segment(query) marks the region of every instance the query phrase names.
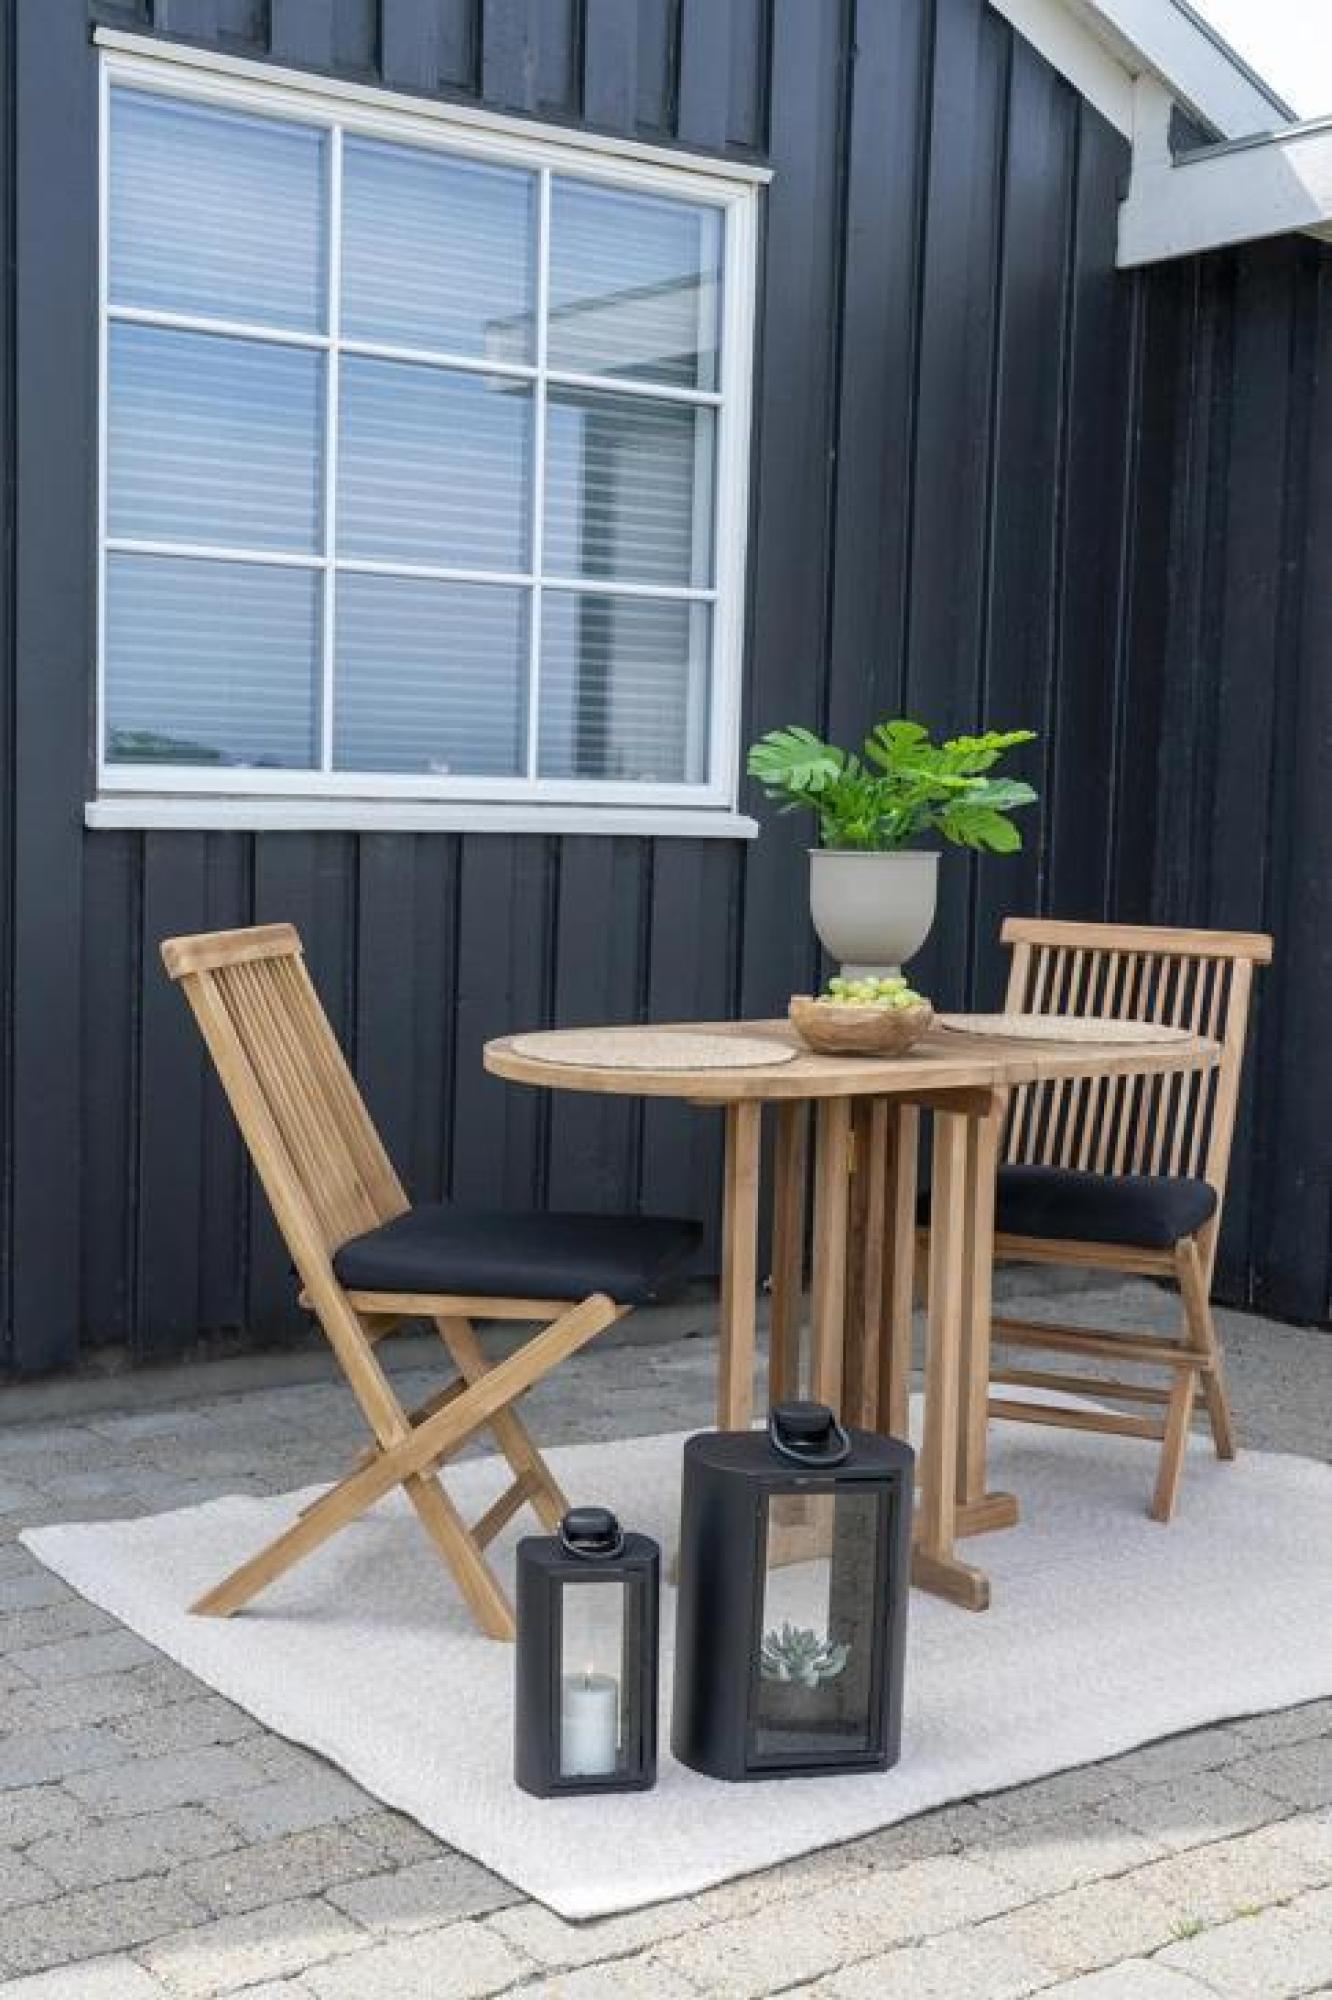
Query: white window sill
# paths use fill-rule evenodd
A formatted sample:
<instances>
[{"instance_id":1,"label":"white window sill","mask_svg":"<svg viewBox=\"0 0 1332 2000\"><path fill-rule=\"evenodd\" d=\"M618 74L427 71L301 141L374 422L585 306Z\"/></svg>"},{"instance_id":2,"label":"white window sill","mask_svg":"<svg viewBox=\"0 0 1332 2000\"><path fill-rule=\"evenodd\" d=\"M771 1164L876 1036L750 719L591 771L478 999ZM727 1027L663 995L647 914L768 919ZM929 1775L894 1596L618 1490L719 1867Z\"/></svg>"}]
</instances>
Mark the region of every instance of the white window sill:
<instances>
[{"instance_id":1,"label":"white window sill","mask_svg":"<svg viewBox=\"0 0 1332 2000\"><path fill-rule=\"evenodd\" d=\"M176 829L256 831L315 830L402 832L464 832L589 834L752 840L759 831L757 821L734 810L559 804L533 805L375 799L310 799L128 794L98 798L85 804L84 823L94 829Z\"/></svg>"}]
</instances>

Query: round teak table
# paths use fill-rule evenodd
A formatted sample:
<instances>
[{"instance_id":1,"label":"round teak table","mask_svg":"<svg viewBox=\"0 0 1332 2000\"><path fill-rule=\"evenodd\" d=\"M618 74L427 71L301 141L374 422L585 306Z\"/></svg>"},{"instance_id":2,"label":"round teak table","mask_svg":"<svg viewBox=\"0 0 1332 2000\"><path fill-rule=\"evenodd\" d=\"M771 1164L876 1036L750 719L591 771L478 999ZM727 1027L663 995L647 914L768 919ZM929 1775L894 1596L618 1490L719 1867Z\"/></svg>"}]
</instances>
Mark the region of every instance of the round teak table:
<instances>
[{"instance_id":1,"label":"round teak table","mask_svg":"<svg viewBox=\"0 0 1332 2000\"><path fill-rule=\"evenodd\" d=\"M913 1581L972 1610L989 1606L989 1578L955 1553L958 1538L1016 1523L1016 1499L988 1489L986 1459L995 1173L1009 1091L1038 1082L1209 1068L1218 1060L1217 1044L1193 1035L1155 1042L1037 1041L937 1028L903 1057L819 1056L804 1048L786 1021L663 1024L506 1036L485 1045L484 1067L506 1080L545 1088L675 1099L722 1109L726 1126L717 1422L722 1429L745 1429L753 1417L763 1107L774 1106L770 1388L774 1400L798 1393L809 1117L814 1116L814 1194L808 1391L852 1423L905 1436L908 1426L919 1111L933 1112L932 1196L924 1405ZM670 1037L708 1037L707 1062L680 1065L690 1045L671 1051ZM745 1066L726 1066L717 1042L734 1039ZM772 1046L772 1062L758 1061L754 1041Z\"/></svg>"}]
</instances>

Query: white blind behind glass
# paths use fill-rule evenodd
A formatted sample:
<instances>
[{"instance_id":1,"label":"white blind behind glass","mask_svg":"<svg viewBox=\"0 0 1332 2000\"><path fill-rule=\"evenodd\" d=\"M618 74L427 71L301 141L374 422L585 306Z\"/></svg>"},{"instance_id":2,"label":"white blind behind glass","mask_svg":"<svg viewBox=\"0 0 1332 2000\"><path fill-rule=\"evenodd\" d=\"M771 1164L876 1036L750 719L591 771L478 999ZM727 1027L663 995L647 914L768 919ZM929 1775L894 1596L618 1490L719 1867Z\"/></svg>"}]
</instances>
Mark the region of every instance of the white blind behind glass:
<instances>
[{"instance_id":1,"label":"white blind behind glass","mask_svg":"<svg viewBox=\"0 0 1332 2000\"><path fill-rule=\"evenodd\" d=\"M539 732L539 770L546 777L663 784L703 782L707 772L709 611L706 605L549 591L544 592Z\"/></svg>"},{"instance_id":2,"label":"white blind behind glass","mask_svg":"<svg viewBox=\"0 0 1332 2000\"><path fill-rule=\"evenodd\" d=\"M610 190L558 176L552 186L549 349L551 366L572 372L625 376L707 391L718 388L722 221L717 210L652 196Z\"/></svg>"}]
</instances>

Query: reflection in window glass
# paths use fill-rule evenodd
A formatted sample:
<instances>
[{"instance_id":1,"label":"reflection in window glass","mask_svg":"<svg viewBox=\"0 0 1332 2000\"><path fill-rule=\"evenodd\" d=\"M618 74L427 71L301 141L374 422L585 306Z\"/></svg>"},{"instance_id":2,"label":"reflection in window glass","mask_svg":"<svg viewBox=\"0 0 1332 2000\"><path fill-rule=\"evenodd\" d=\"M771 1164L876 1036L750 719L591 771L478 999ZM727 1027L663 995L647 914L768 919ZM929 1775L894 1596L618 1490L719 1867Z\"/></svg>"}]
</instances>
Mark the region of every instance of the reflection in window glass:
<instances>
[{"instance_id":1,"label":"reflection in window glass","mask_svg":"<svg viewBox=\"0 0 1332 2000\"><path fill-rule=\"evenodd\" d=\"M705 604L547 590L544 594L539 729L540 772L543 776L663 784L701 781L707 768L709 609Z\"/></svg>"},{"instance_id":2,"label":"reflection in window glass","mask_svg":"<svg viewBox=\"0 0 1332 2000\"><path fill-rule=\"evenodd\" d=\"M551 573L701 587L711 582L711 501L713 416L710 409L624 396L552 388L549 402L546 478L546 569Z\"/></svg>"},{"instance_id":3,"label":"reflection in window glass","mask_svg":"<svg viewBox=\"0 0 1332 2000\"><path fill-rule=\"evenodd\" d=\"M557 176L552 191L549 348L551 367L578 373L624 376L705 390L716 390L719 378L719 313L722 225L718 211L695 204L612 190Z\"/></svg>"},{"instance_id":4,"label":"reflection in window glass","mask_svg":"<svg viewBox=\"0 0 1332 2000\"><path fill-rule=\"evenodd\" d=\"M112 555L107 562L107 752L110 762L302 769L317 763L317 714L319 603L317 575L309 570L234 562Z\"/></svg>"}]
</instances>

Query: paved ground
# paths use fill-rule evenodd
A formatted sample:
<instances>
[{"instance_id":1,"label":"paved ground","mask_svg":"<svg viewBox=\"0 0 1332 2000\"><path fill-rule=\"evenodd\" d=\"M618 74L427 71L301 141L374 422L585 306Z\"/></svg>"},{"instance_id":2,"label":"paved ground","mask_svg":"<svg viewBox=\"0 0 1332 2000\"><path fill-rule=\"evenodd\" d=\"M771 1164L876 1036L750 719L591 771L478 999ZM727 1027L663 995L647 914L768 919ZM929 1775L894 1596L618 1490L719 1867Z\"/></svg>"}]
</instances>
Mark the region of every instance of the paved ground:
<instances>
[{"instance_id":1,"label":"paved ground","mask_svg":"<svg viewBox=\"0 0 1332 2000\"><path fill-rule=\"evenodd\" d=\"M228 1491L276 1492L323 1476L358 1437L344 1393L320 1379L217 1395L217 1376L184 1372L71 1392L63 1419L51 1414L51 1392L6 1391L0 1444L0 2000L183 2000L244 1991L250 2000L440 2000L514 1991L584 2000L799 1994L829 2000L1002 2000L1038 1991L1071 2000L1269 2000L1332 1989L1332 1701L1198 1732L1005 1794L954 1806L881 1834L642 1915L570 1927L362 1793L327 1764L264 1730L42 1571L14 1541L29 1523L159 1510ZM584 1356L532 1403L542 1439L631 1434L708 1419L712 1344L681 1336L700 1311ZM1230 1316L1224 1328L1244 1436L1252 1444L1331 1455L1332 1339ZM1142 1286L1088 1304L1141 1318L1164 1314L1160 1296Z\"/></svg>"}]
</instances>

